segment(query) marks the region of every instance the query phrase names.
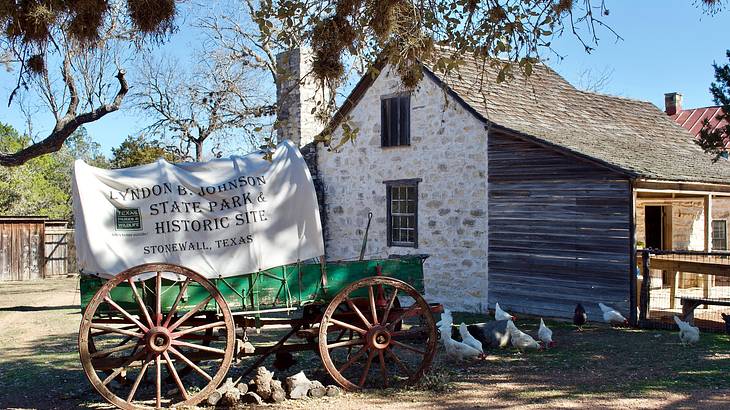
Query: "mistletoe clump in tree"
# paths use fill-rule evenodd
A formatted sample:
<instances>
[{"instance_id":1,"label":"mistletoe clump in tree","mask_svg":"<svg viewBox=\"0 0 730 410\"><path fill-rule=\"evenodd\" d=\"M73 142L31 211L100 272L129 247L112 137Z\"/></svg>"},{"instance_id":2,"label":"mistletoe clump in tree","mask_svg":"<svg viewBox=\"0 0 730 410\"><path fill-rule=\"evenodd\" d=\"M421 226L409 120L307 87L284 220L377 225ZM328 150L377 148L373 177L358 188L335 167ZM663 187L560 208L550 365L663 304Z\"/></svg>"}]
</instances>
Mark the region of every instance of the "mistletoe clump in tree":
<instances>
[{"instance_id":1,"label":"mistletoe clump in tree","mask_svg":"<svg viewBox=\"0 0 730 410\"><path fill-rule=\"evenodd\" d=\"M172 31L176 12L176 0L17 0L0 2L0 62L17 72L17 82L8 99L8 104L17 103L31 122L31 113L39 103L53 116L55 123L49 132L16 151L0 150L0 166L19 166L33 158L60 150L67 139L80 127L119 109L129 89L122 64L131 54L129 45L139 46L147 39L161 40ZM18 98L21 94L28 94L28 99ZM23 106L30 99L34 102L29 105Z\"/></svg>"},{"instance_id":2,"label":"mistletoe clump in tree","mask_svg":"<svg viewBox=\"0 0 730 410\"><path fill-rule=\"evenodd\" d=\"M715 127L711 127L710 120L705 118L703 127L696 142L704 151L713 155L713 162L718 161L728 150L728 146L730 143L730 64L719 65L716 63L713 65L715 73L715 81L711 84L710 91L713 97L715 104L720 105L722 109L715 119L719 122L724 122L723 126ZM730 62L730 50L726 50L726 56Z\"/></svg>"}]
</instances>

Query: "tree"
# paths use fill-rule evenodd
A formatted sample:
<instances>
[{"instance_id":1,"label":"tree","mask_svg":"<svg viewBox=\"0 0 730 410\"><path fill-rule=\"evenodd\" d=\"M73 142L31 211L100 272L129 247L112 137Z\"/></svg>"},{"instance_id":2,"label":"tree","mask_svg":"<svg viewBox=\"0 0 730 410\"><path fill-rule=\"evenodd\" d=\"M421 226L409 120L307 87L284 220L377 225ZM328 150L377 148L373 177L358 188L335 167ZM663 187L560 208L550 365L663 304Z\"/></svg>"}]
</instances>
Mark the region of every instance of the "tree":
<instances>
[{"instance_id":1,"label":"tree","mask_svg":"<svg viewBox=\"0 0 730 410\"><path fill-rule=\"evenodd\" d=\"M727 148L730 143L730 64L719 65L713 62L713 66L715 73L715 80L710 87L710 91L716 104L722 107L722 112L715 117L720 122L725 121L724 125L713 129L711 128L709 119L705 119L698 138L696 142L704 151L713 155L713 162L718 161L728 150ZM726 50L726 56L730 62L730 50Z\"/></svg>"},{"instance_id":2,"label":"tree","mask_svg":"<svg viewBox=\"0 0 730 410\"><path fill-rule=\"evenodd\" d=\"M160 135L165 135L178 140L176 155L182 158L191 158L197 161L204 160L204 143L214 137L231 136L233 132L242 133L248 137L250 145L257 146L254 131L259 117L273 115L274 108L262 97L263 91L253 69L239 60L233 60L218 49L213 48L203 52L194 53L192 63L182 64L178 60L145 58L140 69L141 87L132 97L138 108L153 119L153 123L145 130ZM215 157L221 155L214 148L212 152ZM194 149L194 156L190 155L191 145ZM189 71L185 66L192 67Z\"/></svg>"},{"instance_id":3,"label":"tree","mask_svg":"<svg viewBox=\"0 0 730 410\"><path fill-rule=\"evenodd\" d=\"M2 61L18 68L17 84L9 97L9 104L18 101L18 94L29 93L35 95L55 119L55 125L48 135L25 144L16 151L0 150L0 166L19 166L33 158L60 150L67 139L82 125L95 121L119 109L129 89L123 69L118 64L125 60L123 52L128 50L130 44L140 44L147 38L160 39L172 30L176 9L175 0L96 0L74 1L52 0L20 0L0 2L0 55L7 56ZM116 71L116 76L107 74Z\"/></svg>"},{"instance_id":4,"label":"tree","mask_svg":"<svg viewBox=\"0 0 730 410\"><path fill-rule=\"evenodd\" d=\"M127 137L118 148L112 148L112 156L110 163L110 168L125 168L150 163L162 158L170 162L179 162L185 160L172 150L164 146L158 140L149 140L141 135L135 137L131 136Z\"/></svg>"},{"instance_id":5,"label":"tree","mask_svg":"<svg viewBox=\"0 0 730 410\"><path fill-rule=\"evenodd\" d=\"M52 218L69 219L71 215L70 197L71 189L71 178L74 159L82 159L96 166L104 165L105 159L99 153L99 145L92 140L83 128L79 128L75 133L70 136L65 146L57 152L27 161L24 165L16 167L0 167L0 215L44 215ZM20 150L30 145L30 137L19 134L14 128L0 123L0 150Z\"/></svg>"}]
</instances>

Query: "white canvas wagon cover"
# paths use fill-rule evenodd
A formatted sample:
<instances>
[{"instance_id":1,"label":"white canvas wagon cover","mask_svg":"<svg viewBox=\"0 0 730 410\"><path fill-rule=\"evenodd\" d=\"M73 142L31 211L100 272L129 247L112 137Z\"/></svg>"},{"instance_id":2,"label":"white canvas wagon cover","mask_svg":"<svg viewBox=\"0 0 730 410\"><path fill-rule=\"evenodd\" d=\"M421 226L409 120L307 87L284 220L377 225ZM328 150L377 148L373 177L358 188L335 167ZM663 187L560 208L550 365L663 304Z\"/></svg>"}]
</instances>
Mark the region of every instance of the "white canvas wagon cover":
<instances>
[{"instance_id":1,"label":"white canvas wagon cover","mask_svg":"<svg viewBox=\"0 0 730 410\"><path fill-rule=\"evenodd\" d=\"M161 159L154 163L124 169L110 170L92 167L81 161L75 162L73 182L73 205L76 227L75 235L77 259L81 272L109 278L126 269L143 263L164 262L185 266L209 278L225 277L254 272L323 255L324 248L320 218L312 179L301 153L289 140L277 145L271 162L264 159L262 153L213 160L208 162L173 164Z\"/></svg>"}]
</instances>

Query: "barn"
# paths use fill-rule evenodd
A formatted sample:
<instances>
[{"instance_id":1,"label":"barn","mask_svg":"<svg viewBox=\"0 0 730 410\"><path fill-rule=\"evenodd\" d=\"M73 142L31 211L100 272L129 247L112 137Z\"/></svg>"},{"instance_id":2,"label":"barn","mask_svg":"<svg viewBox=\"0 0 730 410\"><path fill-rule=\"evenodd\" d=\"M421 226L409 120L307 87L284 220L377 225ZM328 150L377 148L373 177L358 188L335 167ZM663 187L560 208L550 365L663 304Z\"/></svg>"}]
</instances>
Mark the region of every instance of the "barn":
<instances>
[{"instance_id":1,"label":"barn","mask_svg":"<svg viewBox=\"0 0 730 410\"><path fill-rule=\"evenodd\" d=\"M423 66L424 78L414 90L405 89L386 62L381 62L375 75L366 75L353 89L330 124L319 124L307 117L316 95L303 80L294 91L296 105L288 107L288 123L279 136L300 143L318 184L328 259L346 259L358 256L369 212L374 215L366 254L381 256L408 253L431 254L425 268L427 297L457 309L483 311L497 302L511 311L568 318L577 302L583 303L594 318L598 316L597 302L609 304L635 318L637 232L647 235L646 208L654 202L697 201L705 204L696 229L708 249L712 218L712 203L730 195L730 165L725 161L714 163L693 143L690 135L650 102L580 91L547 66L539 65L528 79L518 74L512 80L497 84L498 69L476 60L469 60L446 79ZM357 139L331 152L331 147L314 141L317 135L343 136L343 124L358 131ZM301 77L309 68L306 54L282 56L279 61Z\"/></svg>"}]
</instances>

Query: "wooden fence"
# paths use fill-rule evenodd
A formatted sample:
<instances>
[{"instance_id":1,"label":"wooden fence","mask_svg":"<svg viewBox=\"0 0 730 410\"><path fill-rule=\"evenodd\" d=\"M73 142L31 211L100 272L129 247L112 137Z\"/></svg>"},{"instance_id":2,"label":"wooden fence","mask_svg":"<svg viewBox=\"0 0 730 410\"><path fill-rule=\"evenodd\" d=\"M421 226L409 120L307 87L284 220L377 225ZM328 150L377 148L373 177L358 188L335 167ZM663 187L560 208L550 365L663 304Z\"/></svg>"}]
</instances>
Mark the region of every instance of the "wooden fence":
<instances>
[{"instance_id":1,"label":"wooden fence","mask_svg":"<svg viewBox=\"0 0 730 410\"><path fill-rule=\"evenodd\" d=\"M66 221L50 220L45 217L10 217L2 216L0 220L0 281L17 281L39 279L66 275L74 270L75 265L72 246L73 231L68 229Z\"/></svg>"}]
</instances>

